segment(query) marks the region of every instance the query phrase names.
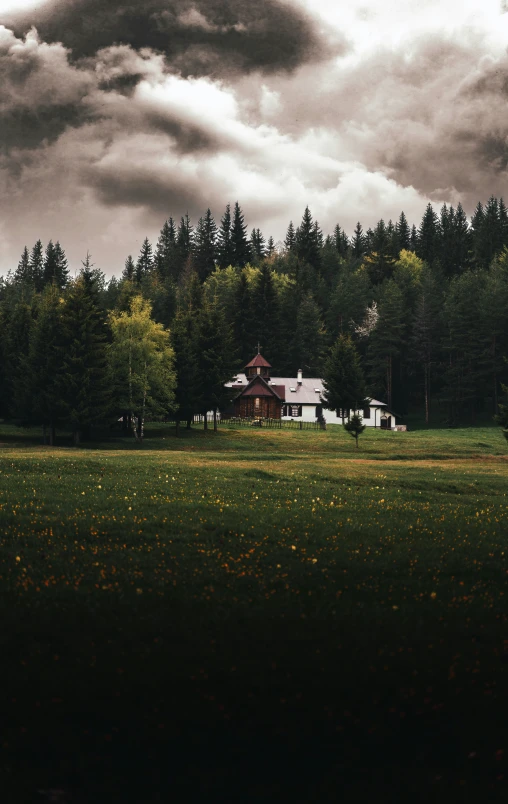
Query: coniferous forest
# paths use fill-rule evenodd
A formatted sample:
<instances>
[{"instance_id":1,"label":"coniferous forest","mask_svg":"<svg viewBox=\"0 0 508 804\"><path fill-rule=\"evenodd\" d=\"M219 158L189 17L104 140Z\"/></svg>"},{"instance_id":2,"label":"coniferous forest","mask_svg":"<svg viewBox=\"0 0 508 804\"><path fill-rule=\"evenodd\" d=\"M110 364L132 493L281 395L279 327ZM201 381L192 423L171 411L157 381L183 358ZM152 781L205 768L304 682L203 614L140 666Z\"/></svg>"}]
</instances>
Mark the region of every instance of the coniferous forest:
<instances>
[{"instance_id":1,"label":"coniferous forest","mask_svg":"<svg viewBox=\"0 0 508 804\"><path fill-rule=\"evenodd\" d=\"M503 408L504 387L508 382L508 212L503 200L492 197L468 219L462 207L443 206L439 213L429 203L418 225L410 223L403 211L396 222L380 220L373 229L364 230L360 221L349 235L337 224L333 232L325 235L307 207L300 222L289 222L284 242L276 243L257 229L250 231L238 202L216 222L209 209L194 225L187 215L165 221L156 244L145 238L139 255L126 255L122 277L108 280L87 254L78 272L70 269L60 242L25 247L18 263L0 283L0 417L42 427L50 443L59 428L73 431L75 442L90 437L94 424L123 418L137 438L142 438L145 417L164 417L191 422L194 416L225 405L224 384L254 356L258 342L277 376L294 376L300 367L306 376L320 376L331 348L341 334L350 335L358 351L370 396L382 399L400 418L419 411L427 423L474 424L478 414L497 415Z\"/></svg>"}]
</instances>

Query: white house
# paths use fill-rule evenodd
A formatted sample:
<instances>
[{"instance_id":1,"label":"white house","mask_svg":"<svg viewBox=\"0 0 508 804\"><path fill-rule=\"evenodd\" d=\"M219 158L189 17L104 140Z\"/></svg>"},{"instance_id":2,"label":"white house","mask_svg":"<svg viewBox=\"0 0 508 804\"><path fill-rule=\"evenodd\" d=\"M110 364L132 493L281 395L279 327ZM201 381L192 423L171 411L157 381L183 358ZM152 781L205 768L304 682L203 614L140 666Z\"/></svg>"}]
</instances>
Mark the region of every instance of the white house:
<instances>
[{"instance_id":1,"label":"white house","mask_svg":"<svg viewBox=\"0 0 508 804\"><path fill-rule=\"evenodd\" d=\"M341 424L343 412L339 410L330 410L325 408L322 401L323 389L323 381L319 378L304 378L300 369L296 378L280 377L271 377L270 371L271 367L259 352L245 368L245 373L239 373L227 386L238 392L233 396L234 415L240 418L251 418L255 417L293 419L311 422L324 419L328 424ZM365 426L386 429L396 429L396 416L387 409L386 403L371 398L369 404L360 412ZM346 411L345 418L352 415L353 411Z\"/></svg>"}]
</instances>

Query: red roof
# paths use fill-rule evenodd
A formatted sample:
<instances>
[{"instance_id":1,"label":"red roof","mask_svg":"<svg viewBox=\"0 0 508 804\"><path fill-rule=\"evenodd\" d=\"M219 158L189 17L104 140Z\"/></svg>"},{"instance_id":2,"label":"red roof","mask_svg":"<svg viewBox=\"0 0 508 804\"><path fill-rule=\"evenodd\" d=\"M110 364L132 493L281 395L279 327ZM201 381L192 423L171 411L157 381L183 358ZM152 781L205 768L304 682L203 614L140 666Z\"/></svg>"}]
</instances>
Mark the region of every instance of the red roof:
<instances>
[{"instance_id":1,"label":"red roof","mask_svg":"<svg viewBox=\"0 0 508 804\"><path fill-rule=\"evenodd\" d=\"M270 364L264 359L262 355L258 354L247 364L245 368L254 367L266 367L271 368L271 364Z\"/></svg>"},{"instance_id":2,"label":"red roof","mask_svg":"<svg viewBox=\"0 0 508 804\"><path fill-rule=\"evenodd\" d=\"M269 385L261 376L257 376L247 385L241 391L235 398L237 399L243 396L273 397L274 396L278 397L281 401L285 401L285 386L281 386Z\"/></svg>"}]
</instances>

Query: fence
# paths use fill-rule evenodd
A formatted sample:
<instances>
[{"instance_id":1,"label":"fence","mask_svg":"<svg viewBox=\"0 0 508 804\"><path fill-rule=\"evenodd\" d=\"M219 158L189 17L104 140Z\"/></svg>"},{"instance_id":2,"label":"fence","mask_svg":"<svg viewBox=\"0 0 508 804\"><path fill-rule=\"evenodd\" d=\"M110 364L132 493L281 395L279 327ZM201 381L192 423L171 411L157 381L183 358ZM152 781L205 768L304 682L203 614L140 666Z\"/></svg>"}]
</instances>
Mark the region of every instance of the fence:
<instances>
[{"instance_id":1,"label":"fence","mask_svg":"<svg viewBox=\"0 0 508 804\"><path fill-rule=\"evenodd\" d=\"M277 429L315 430L326 430L326 421L316 421L312 422L300 420L290 420L286 421L281 419L251 419L232 417L226 419L222 418L221 425L229 425L237 427L259 427Z\"/></svg>"}]
</instances>

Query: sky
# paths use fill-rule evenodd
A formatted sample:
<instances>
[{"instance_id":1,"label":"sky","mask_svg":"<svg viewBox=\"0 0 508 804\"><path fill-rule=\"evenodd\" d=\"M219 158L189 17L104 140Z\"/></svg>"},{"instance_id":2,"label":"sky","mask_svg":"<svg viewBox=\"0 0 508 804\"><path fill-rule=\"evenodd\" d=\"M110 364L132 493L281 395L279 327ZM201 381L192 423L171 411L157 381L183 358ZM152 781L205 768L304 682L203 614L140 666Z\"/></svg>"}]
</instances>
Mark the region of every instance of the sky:
<instances>
[{"instance_id":1,"label":"sky","mask_svg":"<svg viewBox=\"0 0 508 804\"><path fill-rule=\"evenodd\" d=\"M228 203L240 202L248 226L283 241L290 219L297 226L307 204L326 235L338 223L350 235L359 220L364 228L398 217L402 209L417 226L429 201L436 207L461 202L470 216L477 202L494 195L508 199L508 0L319 0L85 0L0 0L0 275L16 268L23 246L59 239L75 272L89 250L94 264L108 276L119 276L128 253L136 257L146 235L154 244L165 219L189 214L194 225L209 206L218 223Z\"/></svg>"}]
</instances>

